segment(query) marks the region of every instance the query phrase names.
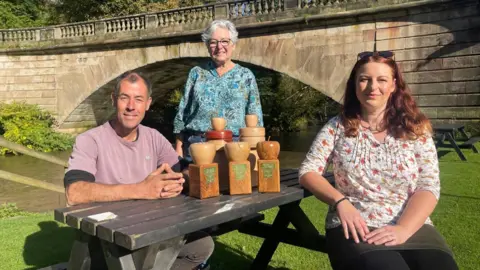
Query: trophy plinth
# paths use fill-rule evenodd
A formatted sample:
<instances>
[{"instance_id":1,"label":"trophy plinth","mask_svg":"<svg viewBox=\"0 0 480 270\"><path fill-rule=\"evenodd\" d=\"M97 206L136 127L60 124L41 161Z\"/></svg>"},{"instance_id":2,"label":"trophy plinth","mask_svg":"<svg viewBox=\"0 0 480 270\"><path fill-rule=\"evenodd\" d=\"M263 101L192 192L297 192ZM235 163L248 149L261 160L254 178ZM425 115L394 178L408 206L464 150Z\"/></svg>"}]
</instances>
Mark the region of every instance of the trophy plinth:
<instances>
[{"instance_id":1,"label":"trophy plinth","mask_svg":"<svg viewBox=\"0 0 480 270\"><path fill-rule=\"evenodd\" d=\"M195 164L189 164L189 196L202 199L219 196L219 173L218 164L213 162L216 152L215 145L210 143L195 143L190 146L190 153Z\"/></svg>"},{"instance_id":2,"label":"trophy plinth","mask_svg":"<svg viewBox=\"0 0 480 270\"><path fill-rule=\"evenodd\" d=\"M280 165L278 157L280 150L280 146L278 142L274 141L266 141L264 142L259 142L257 145L257 152L259 157L258 164L258 188L259 192L280 192Z\"/></svg>"},{"instance_id":3,"label":"trophy plinth","mask_svg":"<svg viewBox=\"0 0 480 270\"><path fill-rule=\"evenodd\" d=\"M248 143L244 142L231 142L233 143L228 143L224 146L224 150L227 158L229 162L228 164L229 184L229 190L231 195L244 194L249 194L252 192L251 175L251 170L250 161L247 160L250 154L250 147Z\"/></svg>"}]
</instances>

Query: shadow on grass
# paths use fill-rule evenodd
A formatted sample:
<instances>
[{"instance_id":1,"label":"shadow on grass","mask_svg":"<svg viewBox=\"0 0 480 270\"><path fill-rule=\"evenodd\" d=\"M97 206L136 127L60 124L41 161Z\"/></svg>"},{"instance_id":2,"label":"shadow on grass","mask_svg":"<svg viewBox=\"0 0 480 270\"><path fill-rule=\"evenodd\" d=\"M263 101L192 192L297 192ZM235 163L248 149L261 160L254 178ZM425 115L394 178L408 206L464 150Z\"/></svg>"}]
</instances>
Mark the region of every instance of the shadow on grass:
<instances>
[{"instance_id":1,"label":"shadow on grass","mask_svg":"<svg viewBox=\"0 0 480 270\"><path fill-rule=\"evenodd\" d=\"M52 221L44 221L37 224L41 230L26 237L23 253L23 257L26 264L30 266L32 270L57 264L68 260L73 241L75 237L75 231L73 228L65 227L59 227L57 222Z\"/></svg>"},{"instance_id":2,"label":"shadow on grass","mask_svg":"<svg viewBox=\"0 0 480 270\"><path fill-rule=\"evenodd\" d=\"M254 258L240 250L217 241L215 241L215 250L210 259L211 265L211 269L214 270L226 269L233 270L240 270L250 269L252 263ZM270 270L287 270L290 268L282 267L278 268L269 266L267 269Z\"/></svg>"},{"instance_id":3,"label":"shadow on grass","mask_svg":"<svg viewBox=\"0 0 480 270\"><path fill-rule=\"evenodd\" d=\"M480 200L480 197L476 197L460 195L450 194L445 193L441 193L441 196L452 197L456 198L469 199L476 200Z\"/></svg>"},{"instance_id":4,"label":"shadow on grass","mask_svg":"<svg viewBox=\"0 0 480 270\"><path fill-rule=\"evenodd\" d=\"M439 159L448 154L453 151L442 150L438 150L440 151L437 151L438 159Z\"/></svg>"}]
</instances>

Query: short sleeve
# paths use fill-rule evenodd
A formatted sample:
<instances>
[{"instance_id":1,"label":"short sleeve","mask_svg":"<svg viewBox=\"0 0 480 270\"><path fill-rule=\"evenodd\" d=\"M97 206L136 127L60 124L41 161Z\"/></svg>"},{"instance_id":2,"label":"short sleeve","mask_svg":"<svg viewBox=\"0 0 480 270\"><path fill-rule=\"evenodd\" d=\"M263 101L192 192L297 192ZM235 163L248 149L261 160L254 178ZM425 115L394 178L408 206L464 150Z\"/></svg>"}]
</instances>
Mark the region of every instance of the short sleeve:
<instances>
[{"instance_id":1,"label":"short sleeve","mask_svg":"<svg viewBox=\"0 0 480 270\"><path fill-rule=\"evenodd\" d=\"M171 168L174 168L179 162L179 157L177 153L174 149L172 145L162 134L155 130L154 131L154 137L158 146L157 149L157 167L161 166L164 163L168 163Z\"/></svg>"},{"instance_id":2,"label":"short sleeve","mask_svg":"<svg viewBox=\"0 0 480 270\"><path fill-rule=\"evenodd\" d=\"M309 172L315 172L321 174L323 174L325 170L330 156L333 150L334 146L336 133L338 129L339 123L339 117L337 116L328 121L326 125L320 130L315 139L310 149L301 165L299 169L299 177L300 177Z\"/></svg>"},{"instance_id":3,"label":"short sleeve","mask_svg":"<svg viewBox=\"0 0 480 270\"><path fill-rule=\"evenodd\" d=\"M436 148L433 140L431 136L422 136L416 140L415 145L415 156L418 167L418 175L419 175L415 191L424 190L432 192L438 200L440 196L440 184L439 173L438 158Z\"/></svg>"},{"instance_id":4,"label":"short sleeve","mask_svg":"<svg viewBox=\"0 0 480 270\"><path fill-rule=\"evenodd\" d=\"M95 175L97 171L97 163L98 147L97 143L93 137L89 134L84 133L77 136L73 150L68 162L68 167L67 172L69 171L78 170L85 171L93 175Z\"/></svg>"}]
</instances>

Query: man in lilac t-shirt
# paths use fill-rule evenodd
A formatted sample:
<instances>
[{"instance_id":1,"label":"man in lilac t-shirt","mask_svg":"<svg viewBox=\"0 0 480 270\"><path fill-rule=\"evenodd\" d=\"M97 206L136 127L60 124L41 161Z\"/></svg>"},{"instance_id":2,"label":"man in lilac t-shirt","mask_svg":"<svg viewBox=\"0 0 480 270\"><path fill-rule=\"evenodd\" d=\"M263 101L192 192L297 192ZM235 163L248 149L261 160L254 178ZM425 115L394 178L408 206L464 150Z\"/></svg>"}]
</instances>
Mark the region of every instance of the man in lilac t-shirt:
<instances>
[{"instance_id":1,"label":"man in lilac t-shirt","mask_svg":"<svg viewBox=\"0 0 480 270\"><path fill-rule=\"evenodd\" d=\"M69 160L69 165L64 178L67 201L70 205L92 202L125 200L130 199L159 199L175 197L183 190L184 179L181 173L173 172L181 170L178 155L166 138L157 131L140 124L151 103L151 85L146 78L136 72L126 72L118 78L116 86L112 96L112 102L116 110L116 115L113 120L77 136L74 148ZM205 269L198 265L206 261L213 251L213 239L204 233L198 232L188 236L187 242L171 269Z\"/></svg>"}]
</instances>

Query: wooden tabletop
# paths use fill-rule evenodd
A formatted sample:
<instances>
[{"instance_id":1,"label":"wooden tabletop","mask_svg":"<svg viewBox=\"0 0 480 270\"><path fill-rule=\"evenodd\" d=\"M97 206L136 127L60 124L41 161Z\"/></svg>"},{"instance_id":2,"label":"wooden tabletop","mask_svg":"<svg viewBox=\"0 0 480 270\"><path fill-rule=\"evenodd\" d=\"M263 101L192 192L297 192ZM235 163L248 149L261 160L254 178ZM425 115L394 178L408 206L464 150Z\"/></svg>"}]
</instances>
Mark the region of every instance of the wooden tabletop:
<instances>
[{"instance_id":1,"label":"wooden tabletop","mask_svg":"<svg viewBox=\"0 0 480 270\"><path fill-rule=\"evenodd\" d=\"M464 125L462 124L438 124L440 125L435 125L433 126L433 130L439 132L451 132L464 128Z\"/></svg>"},{"instance_id":2,"label":"wooden tabletop","mask_svg":"<svg viewBox=\"0 0 480 270\"><path fill-rule=\"evenodd\" d=\"M207 228L253 214L271 208L304 198L304 190L296 186L288 186L298 182L297 170L283 170L281 174L286 183L282 185L280 193L259 193L255 190L252 194L231 196L227 195L201 200L183 195L174 198L162 200L136 200L113 202L84 204L55 210L55 219L88 234L129 249L133 250L189 233ZM104 221L96 221L88 216L108 212L114 213L117 217L113 219Z\"/></svg>"}]
</instances>

